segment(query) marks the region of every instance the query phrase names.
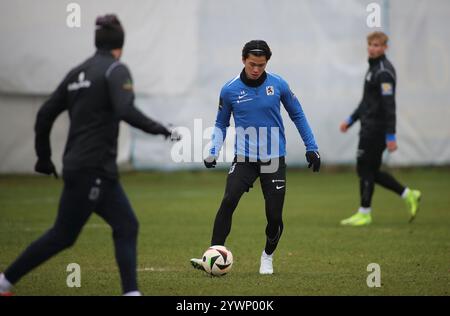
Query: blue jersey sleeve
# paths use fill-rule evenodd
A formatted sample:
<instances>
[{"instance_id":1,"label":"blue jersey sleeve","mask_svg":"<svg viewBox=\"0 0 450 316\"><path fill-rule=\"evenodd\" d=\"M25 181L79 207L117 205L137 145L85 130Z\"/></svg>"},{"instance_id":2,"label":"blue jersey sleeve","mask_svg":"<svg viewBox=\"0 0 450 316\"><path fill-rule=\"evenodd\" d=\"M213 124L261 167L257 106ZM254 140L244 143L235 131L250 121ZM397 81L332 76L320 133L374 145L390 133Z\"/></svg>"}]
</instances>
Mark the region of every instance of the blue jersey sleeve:
<instances>
[{"instance_id":1,"label":"blue jersey sleeve","mask_svg":"<svg viewBox=\"0 0 450 316\"><path fill-rule=\"evenodd\" d=\"M288 83L281 79L281 100L291 119L293 121L297 128L303 141L307 151L319 150L315 141L313 133L311 129L298 99L290 89Z\"/></svg>"},{"instance_id":2,"label":"blue jersey sleeve","mask_svg":"<svg viewBox=\"0 0 450 316\"><path fill-rule=\"evenodd\" d=\"M227 98L227 96L225 88L222 88L220 95L219 102L219 106L216 118L215 125L211 140L212 144L210 151L210 156L218 157L221 148L226 137L227 128L229 127L232 110L231 104Z\"/></svg>"}]
</instances>

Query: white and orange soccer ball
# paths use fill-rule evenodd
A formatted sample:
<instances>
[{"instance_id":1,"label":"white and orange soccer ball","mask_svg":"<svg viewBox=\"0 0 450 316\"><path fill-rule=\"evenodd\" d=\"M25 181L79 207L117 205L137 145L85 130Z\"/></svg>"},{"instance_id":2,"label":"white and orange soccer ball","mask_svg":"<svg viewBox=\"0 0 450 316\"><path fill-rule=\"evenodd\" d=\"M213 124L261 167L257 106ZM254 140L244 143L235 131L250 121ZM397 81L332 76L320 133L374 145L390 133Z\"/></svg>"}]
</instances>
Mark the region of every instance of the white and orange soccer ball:
<instances>
[{"instance_id":1,"label":"white and orange soccer ball","mask_svg":"<svg viewBox=\"0 0 450 316\"><path fill-rule=\"evenodd\" d=\"M222 276L230 272L231 268L233 264L233 256L230 250L229 250L224 246L210 246L204 253L202 259L202 263L204 268L207 273L213 276Z\"/></svg>"}]
</instances>

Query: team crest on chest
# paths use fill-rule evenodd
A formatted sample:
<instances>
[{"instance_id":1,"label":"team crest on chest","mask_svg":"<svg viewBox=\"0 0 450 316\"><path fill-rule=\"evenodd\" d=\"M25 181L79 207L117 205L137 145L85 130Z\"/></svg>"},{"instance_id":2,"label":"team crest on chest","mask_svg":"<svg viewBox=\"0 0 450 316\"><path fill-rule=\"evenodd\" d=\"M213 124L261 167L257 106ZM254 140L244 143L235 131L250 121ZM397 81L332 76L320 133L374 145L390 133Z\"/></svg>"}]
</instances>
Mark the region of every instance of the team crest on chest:
<instances>
[{"instance_id":1,"label":"team crest on chest","mask_svg":"<svg viewBox=\"0 0 450 316\"><path fill-rule=\"evenodd\" d=\"M275 94L274 87L272 86L266 86L266 93L269 97L269 95L273 95Z\"/></svg>"}]
</instances>

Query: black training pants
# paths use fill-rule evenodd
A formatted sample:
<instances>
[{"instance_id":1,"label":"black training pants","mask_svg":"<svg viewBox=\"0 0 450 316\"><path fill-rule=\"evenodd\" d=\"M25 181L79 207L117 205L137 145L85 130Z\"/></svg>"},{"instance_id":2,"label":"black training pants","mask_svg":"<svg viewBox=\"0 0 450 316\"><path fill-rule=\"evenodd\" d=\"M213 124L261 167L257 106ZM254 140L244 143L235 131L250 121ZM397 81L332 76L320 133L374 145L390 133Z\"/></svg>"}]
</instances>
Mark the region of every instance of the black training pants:
<instances>
[{"instance_id":1,"label":"black training pants","mask_svg":"<svg viewBox=\"0 0 450 316\"><path fill-rule=\"evenodd\" d=\"M242 159L235 158L228 174L224 196L215 219L212 238L211 245L224 245L225 241L231 230L232 216L242 195L252 187L255 180L259 177L265 201L265 211L267 220L266 233L266 243L265 250L267 254L272 254L275 250L283 230L282 212L286 188L286 166L284 157L273 159L269 163L257 162L252 162Z\"/></svg>"},{"instance_id":2,"label":"black training pants","mask_svg":"<svg viewBox=\"0 0 450 316\"><path fill-rule=\"evenodd\" d=\"M400 195L402 194L405 188L392 176L388 173L380 171L382 160L382 154L386 148L386 144L384 135L375 135L373 136L362 136L359 141L357 157L357 171L360 181L360 188L361 206L367 208L371 206L371 202L374 191L374 184L376 183Z\"/></svg>"}]
</instances>

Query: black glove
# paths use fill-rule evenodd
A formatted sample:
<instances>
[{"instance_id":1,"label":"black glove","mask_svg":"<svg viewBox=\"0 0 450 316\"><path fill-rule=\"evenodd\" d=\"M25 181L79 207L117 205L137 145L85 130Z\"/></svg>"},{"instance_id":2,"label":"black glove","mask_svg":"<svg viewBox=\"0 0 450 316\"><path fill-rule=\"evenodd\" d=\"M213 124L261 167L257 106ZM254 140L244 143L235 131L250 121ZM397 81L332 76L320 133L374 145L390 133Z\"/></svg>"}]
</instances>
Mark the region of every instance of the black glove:
<instances>
[{"instance_id":1,"label":"black glove","mask_svg":"<svg viewBox=\"0 0 450 316\"><path fill-rule=\"evenodd\" d=\"M164 132L162 133L167 141L167 139L173 142L178 141L179 141L182 139L182 135L172 128L173 125L172 124L168 124L168 127L162 127L164 128Z\"/></svg>"},{"instance_id":2,"label":"black glove","mask_svg":"<svg viewBox=\"0 0 450 316\"><path fill-rule=\"evenodd\" d=\"M216 164L216 157L212 156L208 156L205 160L204 158L204 163L206 168L215 168Z\"/></svg>"},{"instance_id":3,"label":"black glove","mask_svg":"<svg viewBox=\"0 0 450 316\"><path fill-rule=\"evenodd\" d=\"M306 159L309 164L308 163L308 168L311 168L311 165L313 168L313 172L318 172L320 168L321 163L320 159L320 155L318 151L307 151L305 155L306 157Z\"/></svg>"},{"instance_id":4,"label":"black glove","mask_svg":"<svg viewBox=\"0 0 450 316\"><path fill-rule=\"evenodd\" d=\"M36 172L48 175L54 175L55 178L58 178L58 173L57 175L56 169L53 163L50 158L46 159L39 158L35 165L35 170Z\"/></svg>"},{"instance_id":5,"label":"black glove","mask_svg":"<svg viewBox=\"0 0 450 316\"><path fill-rule=\"evenodd\" d=\"M169 137L172 142L179 141L182 139L182 135L175 130L171 130L171 134L170 135L165 138L167 139Z\"/></svg>"}]
</instances>

